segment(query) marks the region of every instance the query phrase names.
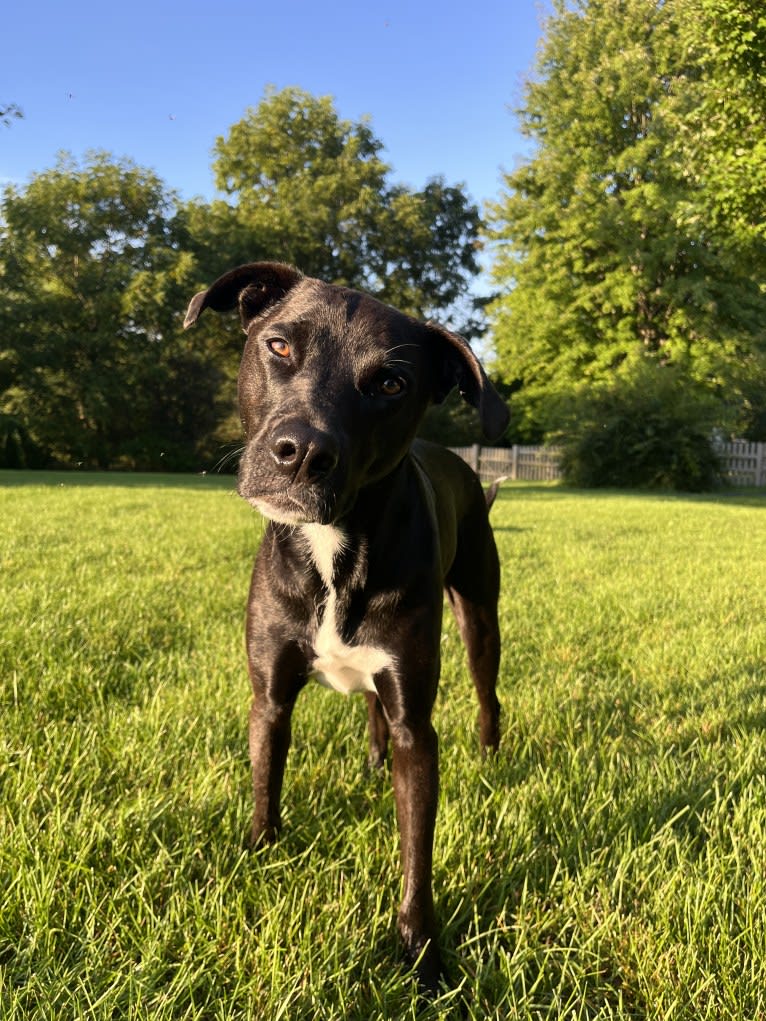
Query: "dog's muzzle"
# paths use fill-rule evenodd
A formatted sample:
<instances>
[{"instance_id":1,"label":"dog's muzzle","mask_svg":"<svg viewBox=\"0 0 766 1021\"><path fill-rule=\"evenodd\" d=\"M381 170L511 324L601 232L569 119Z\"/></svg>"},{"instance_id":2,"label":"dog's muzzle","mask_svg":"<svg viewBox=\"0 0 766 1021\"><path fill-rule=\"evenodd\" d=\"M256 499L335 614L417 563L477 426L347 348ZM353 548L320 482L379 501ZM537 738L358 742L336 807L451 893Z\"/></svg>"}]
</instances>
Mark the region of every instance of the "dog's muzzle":
<instances>
[{"instance_id":1,"label":"dog's muzzle","mask_svg":"<svg viewBox=\"0 0 766 1021\"><path fill-rule=\"evenodd\" d=\"M260 437L251 442L240 464L239 494L269 519L282 523L331 523L336 517L344 473L340 467L340 450L337 441L330 435L299 420L284 421L267 437Z\"/></svg>"}]
</instances>

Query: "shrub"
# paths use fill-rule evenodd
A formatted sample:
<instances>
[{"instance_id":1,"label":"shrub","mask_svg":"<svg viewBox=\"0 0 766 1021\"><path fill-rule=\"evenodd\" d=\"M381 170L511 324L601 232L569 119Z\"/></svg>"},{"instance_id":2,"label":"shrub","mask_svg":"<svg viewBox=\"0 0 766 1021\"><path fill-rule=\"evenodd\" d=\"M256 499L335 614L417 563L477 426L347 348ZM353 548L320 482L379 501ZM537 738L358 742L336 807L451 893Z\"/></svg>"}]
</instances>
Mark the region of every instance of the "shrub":
<instances>
[{"instance_id":1,"label":"shrub","mask_svg":"<svg viewBox=\"0 0 766 1021\"><path fill-rule=\"evenodd\" d=\"M554 440L562 449L561 465L565 481L574 485L588 487L661 487L687 491L710 490L721 482L719 461L712 443L712 434L720 415L720 404L699 384L692 380L680 369L646 361L609 383L581 389L559 412L560 425Z\"/></svg>"}]
</instances>

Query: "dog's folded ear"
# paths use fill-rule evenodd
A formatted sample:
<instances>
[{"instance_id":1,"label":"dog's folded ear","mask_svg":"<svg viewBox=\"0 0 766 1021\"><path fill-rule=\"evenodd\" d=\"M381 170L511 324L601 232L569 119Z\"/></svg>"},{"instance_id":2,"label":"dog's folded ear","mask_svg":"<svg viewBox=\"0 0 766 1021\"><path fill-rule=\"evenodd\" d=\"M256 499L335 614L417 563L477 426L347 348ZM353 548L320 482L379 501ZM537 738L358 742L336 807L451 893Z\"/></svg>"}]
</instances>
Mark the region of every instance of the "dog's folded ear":
<instances>
[{"instance_id":1,"label":"dog's folded ear","mask_svg":"<svg viewBox=\"0 0 766 1021\"><path fill-rule=\"evenodd\" d=\"M188 328L195 323L206 307L218 311L225 311L239 306L241 320L245 332L254 317L283 298L302 278L302 274L293 267L285 264L269 262L256 262L242 265L221 276L207 289L196 294L191 300L184 321L184 328Z\"/></svg>"},{"instance_id":2,"label":"dog's folded ear","mask_svg":"<svg viewBox=\"0 0 766 1021\"><path fill-rule=\"evenodd\" d=\"M491 440L497 439L505 432L511 416L505 403L489 380L480 362L464 338L430 321L426 325L429 332L444 346L440 360L441 375L437 380L434 397L435 404L442 402L456 385L462 397L478 410L482 429L486 437Z\"/></svg>"}]
</instances>

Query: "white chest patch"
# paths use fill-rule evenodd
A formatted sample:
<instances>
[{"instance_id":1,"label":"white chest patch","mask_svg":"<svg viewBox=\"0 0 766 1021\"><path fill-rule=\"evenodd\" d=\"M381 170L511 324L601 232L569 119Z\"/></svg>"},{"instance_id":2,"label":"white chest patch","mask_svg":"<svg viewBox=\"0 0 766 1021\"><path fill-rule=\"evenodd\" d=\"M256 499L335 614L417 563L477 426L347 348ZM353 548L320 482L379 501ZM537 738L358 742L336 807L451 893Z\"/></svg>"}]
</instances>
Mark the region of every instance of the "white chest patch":
<instances>
[{"instance_id":1,"label":"white chest patch","mask_svg":"<svg viewBox=\"0 0 766 1021\"><path fill-rule=\"evenodd\" d=\"M336 555L343 550L346 540L345 533L331 525L304 524L301 529L309 547L310 554L328 591L328 597L320 624L314 639L314 659L310 666L311 675L322 684L344 694L366 691L376 692L373 677L380 671L394 666L392 658L384 649L368 645L349 645L342 638L338 630L337 613L337 592L333 584L333 566Z\"/></svg>"}]
</instances>

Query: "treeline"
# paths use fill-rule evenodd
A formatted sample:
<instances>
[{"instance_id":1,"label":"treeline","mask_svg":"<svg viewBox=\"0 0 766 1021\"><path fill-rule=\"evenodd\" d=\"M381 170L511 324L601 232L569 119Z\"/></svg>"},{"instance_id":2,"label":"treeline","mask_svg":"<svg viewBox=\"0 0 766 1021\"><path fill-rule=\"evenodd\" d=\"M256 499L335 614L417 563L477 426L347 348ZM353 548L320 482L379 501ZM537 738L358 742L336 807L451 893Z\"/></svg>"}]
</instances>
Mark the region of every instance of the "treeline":
<instances>
[{"instance_id":1,"label":"treeline","mask_svg":"<svg viewBox=\"0 0 766 1021\"><path fill-rule=\"evenodd\" d=\"M709 439L715 430L757 440L766 440L766 8L760 0L556 0L519 113L522 129L536 145L532 158L505 177L505 193L489 210L490 229L496 245L495 280L499 293L490 310L499 369L516 384L515 417L518 438L533 442L556 435L567 446L574 480L633 483L670 475L684 486L705 485L715 472Z\"/></svg>"},{"instance_id":2,"label":"treeline","mask_svg":"<svg viewBox=\"0 0 766 1021\"><path fill-rule=\"evenodd\" d=\"M140 469L203 470L216 467L239 442L240 428L235 412L235 382L242 340L237 323L209 322L186 334L181 325L189 296L236 263L268 258L295 263L307 274L365 289L419 317L449 310L470 333L474 316L467 289L476 272L480 214L462 189L435 177L417 191L394 182L369 123L340 120L331 100L291 89L271 93L215 143L214 174L221 199L183 202L151 170L96 152L79 161L64 155L53 169L35 175L26 187L4 189L0 251L0 466L17 467L57 464Z\"/></svg>"},{"instance_id":3,"label":"treeline","mask_svg":"<svg viewBox=\"0 0 766 1021\"><path fill-rule=\"evenodd\" d=\"M481 214L462 188L433 177L420 191L395 183L369 122L341 121L331 101L293 89L271 93L215 143L213 168L219 199L183 202L151 172L102 154L70 159L3 194L0 248L0 465L58 463L150 468L209 469L239 442L233 395L241 343L236 326L203 321L193 333L183 334L180 321L189 295L236 262L264 258L293 262L306 273L365 289L415 315L438 317L474 337L489 325L494 377L512 398L513 418L507 441L556 441L567 446L571 478L611 484L664 481L694 488L716 477L710 437L726 433L766 441L766 12L760 0L555 0L518 115L533 155L506 176L503 194ZM432 435L454 443L473 440L476 422L457 403L435 410L427 425ZM486 311L474 294L481 246L491 254L495 294Z\"/></svg>"}]
</instances>

